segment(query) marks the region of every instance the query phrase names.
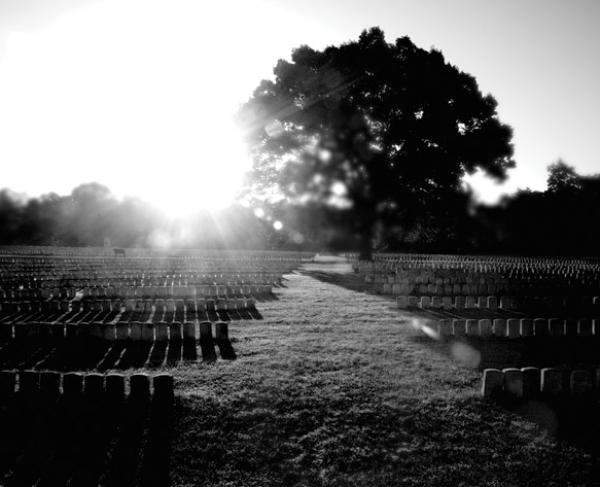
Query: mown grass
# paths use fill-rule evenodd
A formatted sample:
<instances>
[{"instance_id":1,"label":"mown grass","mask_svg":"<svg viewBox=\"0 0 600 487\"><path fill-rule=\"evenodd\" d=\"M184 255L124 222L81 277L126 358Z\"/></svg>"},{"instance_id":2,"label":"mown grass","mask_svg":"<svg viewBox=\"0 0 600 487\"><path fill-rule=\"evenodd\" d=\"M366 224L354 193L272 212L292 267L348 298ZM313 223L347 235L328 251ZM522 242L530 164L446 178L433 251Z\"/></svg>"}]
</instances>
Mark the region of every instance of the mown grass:
<instances>
[{"instance_id":1,"label":"mown grass","mask_svg":"<svg viewBox=\"0 0 600 487\"><path fill-rule=\"evenodd\" d=\"M394 308L391 301L321 281L307 275L288 275L287 288L278 290L278 300L259 304L264 321L233 321L230 331L238 359L175 368L178 394L172 443L171 476L174 486L359 486L483 486L592 485L597 462L583 451L554 440L536 425L479 398L480 373L452 360L445 345L423 338L410 324L413 317ZM347 270L339 266L314 265L313 270L332 272Z\"/></svg>"}]
</instances>

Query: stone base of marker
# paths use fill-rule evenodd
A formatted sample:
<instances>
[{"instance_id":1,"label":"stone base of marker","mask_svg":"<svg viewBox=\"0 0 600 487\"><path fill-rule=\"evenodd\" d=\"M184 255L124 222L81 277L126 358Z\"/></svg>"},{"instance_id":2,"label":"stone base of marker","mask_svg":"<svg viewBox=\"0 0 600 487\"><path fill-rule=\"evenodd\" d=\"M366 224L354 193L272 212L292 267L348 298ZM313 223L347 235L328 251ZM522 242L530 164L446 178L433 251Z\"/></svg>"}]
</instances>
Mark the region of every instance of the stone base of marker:
<instances>
[{"instance_id":1,"label":"stone base of marker","mask_svg":"<svg viewBox=\"0 0 600 487\"><path fill-rule=\"evenodd\" d=\"M89 399L93 401L99 398L103 397L105 391L104 384L104 375L97 373L89 373L84 376L84 395Z\"/></svg>"},{"instance_id":2,"label":"stone base of marker","mask_svg":"<svg viewBox=\"0 0 600 487\"><path fill-rule=\"evenodd\" d=\"M67 396L72 397L80 396L83 391L83 374L75 372L70 372L63 375L63 394Z\"/></svg>"},{"instance_id":3,"label":"stone base of marker","mask_svg":"<svg viewBox=\"0 0 600 487\"><path fill-rule=\"evenodd\" d=\"M557 397L563 394L564 389L563 380L563 370L556 368L543 368L541 371L541 382L540 386L541 394L546 397L551 398Z\"/></svg>"},{"instance_id":4,"label":"stone base of marker","mask_svg":"<svg viewBox=\"0 0 600 487\"><path fill-rule=\"evenodd\" d=\"M123 341L128 339L129 337L129 324L127 323L117 323L116 326L116 339L119 341Z\"/></svg>"},{"instance_id":5,"label":"stone base of marker","mask_svg":"<svg viewBox=\"0 0 600 487\"><path fill-rule=\"evenodd\" d=\"M14 336L14 340L18 342L23 342L26 340L27 334L27 325L24 323L15 323L13 324Z\"/></svg>"},{"instance_id":6,"label":"stone base of marker","mask_svg":"<svg viewBox=\"0 0 600 487\"><path fill-rule=\"evenodd\" d=\"M148 322L144 322L141 326L141 337L142 341L149 342L153 342L154 340L154 326L153 324Z\"/></svg>"},{"instance_id":7,"label":"stone base of marker","mask_svg":"<svg viewBox=\"0 0 600 487\"><path fill-rule=\"evenodd\" d=\"M49 325L50 331L50 338L55 341L60 341L64 339L65 337L65 325L62 323L56 323L58 324L53 324Z\"/></svg>"},{"instance_id":8,"label":"stone base of marker","mask_svg":"<svg viewBox=\"0 0 600 487\"><path fill-rule=\"evenodd\" d=\"M15 371L0 371L0 400L11 396L15 393L17 378Z\"/></svg>"},{"instance_id":9,"label":"stone base of marker","mask_svg":"<svg viewBox=\"0 0 600 487\"><path fill-rule=\"evenodd\" d=\"M507 397L514 399L523 399L523 374L521 370L516 368L507 368L502 370L504 377L504 391Z\"/></svg>"},{"instance_id":10,"label":"stone base of marker","mask_svg":"<svg viewBox=\"0 0 600 487\"><path fill-rule=\"evenodd\" d=\"M13 339L13 334L12 325L8 324L0 324L0 342L4 343L9 341Z\"/></svg>"},{"instance_id":11,"label":"stone base of marker","mask_svg":"<svg viewBox=\"0 0 600 487\"><path fill-rule=\"evenodd\" d=\"M533 320L526 318L522 318L520 321L520 333L521 337L526 338L532 337L534 334Z\"/></svg>"},{"instance_id":12,"label":"stone base of marker","mask_svg":"<svg viewBox=\"0 0 600 487\"><path fill-rule=\"evenodd\" d=\"M196 338L196 334L195 323L191 322L185 322L183 325L182 334L183 332L183 338L187 340L195 340Z\"/></svg>"},{"instance_id":13,"label":"stone base of marker","mask_svg":"<svg viewBox=\"0 0 600 487\"><path fill-rule=\"evenodd\" d=\"M479 324L478 320L474 319L467 319L466 322L466 335L471 337L475 336L479 336Z\"/></svg>"},{"instance_id":14,"label":"stone base of marker","mask_svg":"<svg viewBox=\"0 0 600 487\"><path fill-rule=\"evenodd\" d=\"M493 332L494 336L499 338L503 338L507 337L508 333L507 327L507 323L506 319L502 318L497 318L493 320Z\"/></svg>"},{"instance_id":15,"label":"stone base of marker","mask_svg":"<svg viewBox=\"0 0 600 487\"><path fill-rule=\"evenodd\" d=\"M543 337L549 337L548 322L545 318L535 318L533 321L533 333L536 338Z\"/></svg>"},{"instance_id":16,"label":"stone base of marker","mask_svg":"<svg viewBox=\"0 0 600 487\"><path fill-rule=\"evenodd\" d=\"M508 338L514 339L520 337L520 324L519 319L518 319L511 318L506 320L507 326L507 334Z\"/></svg>"},{"instance_id":17,"label":"stone base of marker","mask_svg":"<svg viewBox=\"0 0 600 487\"><path fill-rule=\"evenodd\" d=\"M217 322L215 325L215 336L217 340L222 340L227 341L229 340L228 333L228 323L226 322Z\"/></svg>"},{"instance_id":18,"label":"stone base of marker","mask_svg":"<svg viewBox=\"0 0 600 487\"><path fill-rule=\"evenodd\" d=\"M155 404L169 405L172 404L174 397L174 382L173 377L169 374L161 374L153 377L153 400Z\"/></svg>"},{"instance_id":19,"label":"stone base of marker","mask_svg":"<svg viewBox=\"0 0 600 487\"><path fill-rule=\"evenodd\" d=\"M578 397L591 395L594 386L593 381L592 375L589 371L585 370L573 370L570 375L570 390L572 395Z\"/></svg>"},{"instance_id":20,"label":"stone base of marker","mask_svg":"<svg viewBox=\"0 0 600 487\"><path fill-rule=\"evenodd\" d=\"M201 322L199 326L200 332L200 339L202 340L211 339L213 338L212 333L212 323L208 321L204 321L206 322Z\"/></svg>"},{"instance_id":21,"label":"stone base of marker","mask_svg":"<svg viewBox=\"0 0 600 487\"><path fill-rule=\"evenodd\" d=\"M39 384L41 394L49 398L54 398L59 396L60 392L61 375L59 372L49 371L45 371L40 373Z\"/></svg>"},{"instance_id":22,"label":"stone base of marker","mask_svg":"<svg viewBox=\"0 0 600 487\"><path fill-rule=\"evenodd\" d=\"M140 341L142 338L142 324L139 322L130 322L129 325L129 339L133 341Z\"/></svg>"},{"instance_id":23,"label":"stone base of marker","mask_svg":"<svg viewBox=\"0 0 600 487\"><path fill-rule=\"evenodd\" d=\"M103 324L100 322L92 322L87 329L87 337L96 341L104 339L103 338Z\"/></svg>"},{"instance_id":24,"label":"stone base of marker","mask_svg":"<svg viewBox=\"0 0 600 487\"><path fill-rule=\"evenodd\" d=\"M156 333L155 340L158 342L163 342L168 340L169 338L168 331L169 333L169 327L167 323L165 322L159 322L155 324L155 335Z\"/></svg>"},{"instance_id":25,"label":"stone base of marker","mask_svg":"<svg viewBox=\"0 0 600 487\"><path fill-rule=\"evenodd\" d=\"M182 339L182 326L180 322L172 322L169 326L169 334L170 340L175 341L181 341Z\"/></svg>"},{"instance_id":26,"label":"stone base of marker","mask_svg":"<svg viewBox=\"0 0 600 487\"><path fill-rule=\"evenodd\" d=\"M482 392L483 397L497 399L501 397L503 392L504 386L504 376L501 370L497 369L490 369L484 369L483 375Z\"/></svg>"},{"instance_id":27,"label":"stone base of marker","mask_svg":"<svg viewBox=\"0 0 600 487\"><path fill-rule=\"evenodd\" d=\"M549 334L553 337L561 337L565 335L565 320L557 318L550 318L548 321Z\"/></svg>"},{"instance_id":28,"label":"stone base of marker","mask_svg":"<svg viewBox=\"0 0 600 487\"><path fill-rule=\"evenodd\" d=\"M437 330L441 337L448 337L452 336L453 332L452 322L448 319L441 319L443 320L439 320Z\"/></svg>"},{"instance_id":29,"label":"stone base of marker","mask_svg":"<svg viewBox=\"0 0 600 487\"><path fill-rule=\"evenodd\" d=\"M578 322L578 333L577 331L578 336L586 337L590 337L593 336L593 323L591 320L587 319L580 319Z\"/></svg>"},{"instance_id":30,"label":"stone base of marker","mask_svg":"<svg viewBox=\"0 0 600 487\"><path fill-rule=\"evenodd\" d=\"M39 391L39 372L27 370L19 372L19 394L26 396L31 396L37 394Z\"/></svg>"},{"instance_id":31,"label":"stone base of marker","mask_svg":"<svg viewBox=\"0 0 600 487\"><path fill-rule=\"evenodd\" d=\"M461 337L465 336L466 332L466 320L462 319L454 319L452 322L452 331L454 336L457 337Z\"/></svg>"},{"instance_id":32,"label":"stone base of marker","mask_svg":"<svg viewBox=\"0 0 600 487\"><path fill-rule=\"evenodd\" d=\"M523 398L528 399L536 399L540 395L541 383L541 378L540 369L536 367L525 367L521 369L522 375L522 380Z\"/></svg>"},{"instance_id":33,"label":"stone base of marker","mask_svg":"<svg viewBox=\"0 0 600 487\"><path fill-rule=\"evenodd\" d=\"M130 399L142 401L148 400L150 395L150 383L149 376L144 373L135 373L130 378Z\"/></svg>"},{"instance_id":34,"label":"stone base of marker","mask_svg":"<svg viewBox=\"0 0 600 487\"><path fill-rule=\"evenodd\" d=\"M105 386L106 394L109 400L113 401L118 402L123 400L125 396L125 377L121 374L115 373L111 373L106 376L105 382Z\"/></svg>"},{"instance_id":35,"label":"stone base of marker","mask_svg":"<svg viewBox=\"0 0 600 487\"><path fill-rule=\"evenodd\" d=\"M493 332L492 323L490 319L480 319L479 322L479 332L480 336L485 338L490 337L492 336Z\"/></svg>"}]
</instances>

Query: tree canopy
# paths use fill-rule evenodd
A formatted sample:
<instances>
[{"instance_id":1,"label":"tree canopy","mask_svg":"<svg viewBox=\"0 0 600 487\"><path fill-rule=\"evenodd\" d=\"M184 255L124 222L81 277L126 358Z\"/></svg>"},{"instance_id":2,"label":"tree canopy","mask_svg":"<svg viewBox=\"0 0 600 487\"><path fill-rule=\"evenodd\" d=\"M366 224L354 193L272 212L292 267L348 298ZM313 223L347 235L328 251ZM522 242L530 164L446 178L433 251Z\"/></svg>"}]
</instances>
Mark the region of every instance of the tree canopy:
<instances>
[{"instance_id":1,"label":"tree canopy","mask_svg":"<svg viewBox=\"0 0 600 487\"><path fill-rule=\"evenodd\" d=\"M406 230L447 210L448 205L461 191L461 177L478 169L499 180L505 179L506 169L514 167L511 128L498 120L495 98L481 93L474 77L447 63L440 51L419 49L408 37L398 38L393 44L386 41L382 29L373 28L361 34L358 40L318 51L304 45L294 50L290 62L281 59L274 67L274 80L263 80L239 112L254 162L250 180L251 192L265 198L279 193L293 202L352 207L354 230L363 238L362 255L368 258L377 224L387 229L397 225Z\"/></svg>"},{"instance_id":2,"label":"tree canopy","mask_svg":"<svg viewBox=\"0 0 600 487\"><path fill-rule=\"evenodd\" d=\"M570 166L560 159L549 166L548 171L549 174L547 180L548 190L552 193L567 191L572 191L581 189L581 177L576 172L574 167Z\"/></svg>"}]
</instances>

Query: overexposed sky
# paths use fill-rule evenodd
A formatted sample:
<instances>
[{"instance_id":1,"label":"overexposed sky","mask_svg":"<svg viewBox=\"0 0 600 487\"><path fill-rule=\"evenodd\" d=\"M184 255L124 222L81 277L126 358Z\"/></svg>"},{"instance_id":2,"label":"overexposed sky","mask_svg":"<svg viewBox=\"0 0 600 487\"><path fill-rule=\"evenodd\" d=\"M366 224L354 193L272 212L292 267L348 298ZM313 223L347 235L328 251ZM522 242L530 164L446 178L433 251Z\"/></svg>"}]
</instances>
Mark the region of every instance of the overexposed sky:
<instances>
[{"instance_id":1,"label":"overexposed sky","mask_svg":"<svg viewBox=\"0 0 600 487\"><path fill-rule=\"evenodd\" d=\"M0 0L0 185L33 196L52 191L64 194L82 182L99 181L120 195L137 195L177 212L229 202L248 163L230 117L246 99L262 77L269 77L278 58L288 58L293 48L305 43L317 49L357 38L362 29L377 25L383 28L389 41L407 34L418 46L440 48L448 61L475 76L482 90L496 96L502 121L513 126L517 166L503 187L476 177L471 181L485 201L518 187L545 188L546 166L560 157L585 174L600 172L600 150L595 136L600 130L600 70L597 51L600 46L600 2L589 0L452 0L392 0L346 1L309 0L205 1L183 0Z\"/></svg>"}]
</instances>

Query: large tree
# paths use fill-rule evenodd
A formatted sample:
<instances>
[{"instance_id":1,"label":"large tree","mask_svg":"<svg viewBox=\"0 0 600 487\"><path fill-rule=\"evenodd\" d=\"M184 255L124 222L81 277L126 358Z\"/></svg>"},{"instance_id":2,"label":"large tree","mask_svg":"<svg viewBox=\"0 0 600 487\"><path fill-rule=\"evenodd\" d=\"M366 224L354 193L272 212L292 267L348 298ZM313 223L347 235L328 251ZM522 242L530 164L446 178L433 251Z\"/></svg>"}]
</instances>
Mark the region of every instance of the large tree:
<instances>
[{"instance_id":1,"label":"large tree","mask_svg":"<svg viewBox=\"0 0 600 487\"><path fill-rule=\"evenodd\" d=\"M369 258L375 228L396 225L406 229L430 219L461 190L461 180L465 173L472 173L479 168L498 180L505 178L506 170L514 166L510 127L501 123L496 112L497 103L491 95L483 96L472 76L445 62L442 52L418 48L407 36L388 43L379 27L362 32L358 40L318 51L305 46L293 50L291 62L280 60L274 69L274 79L262 81L239 113L254 162L250 180L253 193L265 197L278 192L293 202L317 201L326 204L345 204L352 207L356 231L362 238L361 257Z\"/></svg>"}]
</instances>

